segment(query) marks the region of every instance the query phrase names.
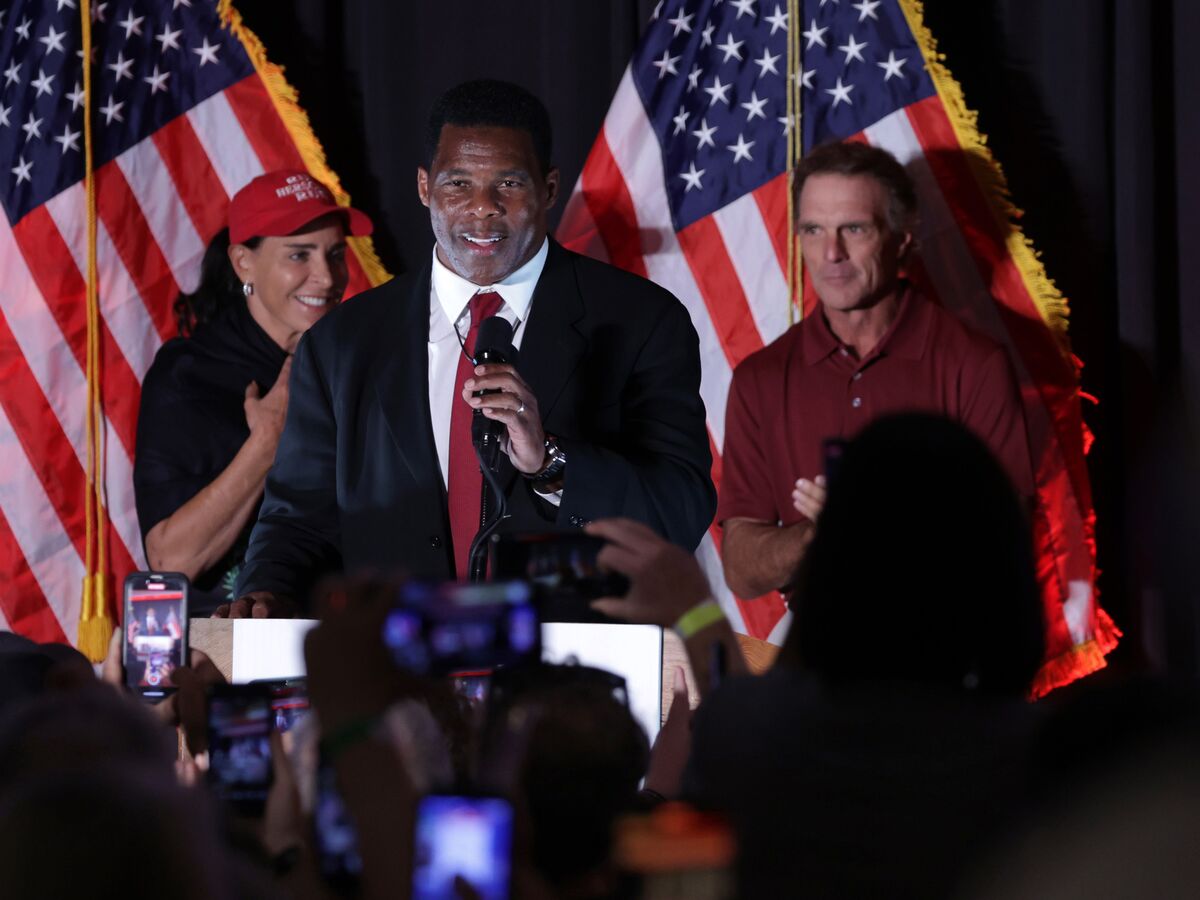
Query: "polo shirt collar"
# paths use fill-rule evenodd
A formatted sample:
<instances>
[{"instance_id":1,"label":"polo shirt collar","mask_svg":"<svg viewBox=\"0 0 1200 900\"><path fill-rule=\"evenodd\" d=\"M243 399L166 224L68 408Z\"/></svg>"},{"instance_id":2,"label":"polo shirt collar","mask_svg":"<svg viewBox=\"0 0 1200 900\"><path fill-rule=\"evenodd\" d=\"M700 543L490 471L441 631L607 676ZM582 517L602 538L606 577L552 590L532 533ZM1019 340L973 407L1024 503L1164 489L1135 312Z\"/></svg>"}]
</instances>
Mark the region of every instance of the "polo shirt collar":
<instances>
[{"instance_id":1,"label":"polo shirt collar","mask_svg":"<svg viewBox=\"0 0 1200 900\"><path fill-rule=\"evenodd\" d=\"M931 313L928 302L919 296L909 283L902 282L900 303L895 320L873 350L860 364L882 355L918 360L923 357L927 343L931 321ZM811 325L803 331L803 349L805 362L812 366L842 349L843 345L831 329L819 305L809 317Z\"/></svg>"},{"instance_id":2,"label":"polo shirt collar","mask_svg":"<svg viewBox=\"0 0 1200 900\"><path fill-rule=\"evenodd\" d=\"M518 322L527 319L534 291L548 257L549 241L547 237L538 251L530 260L502 281L492 285L483 286L477 285L463 278L441 263L434 247L431 279L433 291L448 321L455 324L462 317L470 300L475 294L492 291L499 293L505 304L516 315Z\"/></svg>"}]
</instances>

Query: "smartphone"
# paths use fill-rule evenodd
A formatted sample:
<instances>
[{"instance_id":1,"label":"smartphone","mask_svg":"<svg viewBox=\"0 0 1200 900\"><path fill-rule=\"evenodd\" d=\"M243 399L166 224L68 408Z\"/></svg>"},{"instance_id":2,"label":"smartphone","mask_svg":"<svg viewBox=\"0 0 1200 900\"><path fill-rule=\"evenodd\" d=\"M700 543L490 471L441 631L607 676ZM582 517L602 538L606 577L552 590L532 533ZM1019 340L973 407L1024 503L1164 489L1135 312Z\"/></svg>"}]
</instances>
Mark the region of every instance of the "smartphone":
<instances>
[{"instance_id":1,"label":"smartphone","mask_svg":"<svg viewBox=\"0 0 1200 900\"><path fill-rule=\"evenodd\" d=\"M242 815L261 816L273 779L273 770L270 737L275 717L271 687L267 684L261 682L242 685L212 685L209 693L208 716L209 758L208 781L217 794Z\"/></svg>"},{"instance_id":2,"label":"smartphone","mask_svg":"<svg viewBox=\"0 0 1200 900\"><path fill-rule=\"evenodd\" d=\"M520 582L459 583L449 582L436 584L413 582L401 587L397 605L386 617L383 638L398 666L417 674L467 676L486 675L497 667L539 660L541 655L540 624L529 584Z\"/></svg>"},{"instance_id":3,"label":"smartphone","mask_svg":"<svg viewBox=\"0 0 1200 900\"><path fill-rule=\"evenodd\" d=\"M842 460L848 444L846 440L839 438L826 438L823 442L823 467L827 487L833 483L840 471Z\"/></svg>"},{"instance_id":4,"label":"smartphone","mask_svg":"<svg viewBox=\"0 0 1200 900\"><path fill-rule=\"evenodd\" d=\"M464 896L478 897L482 900L506 900L510 897L513 830L513 806L508 800L498 796L433 794L425 797L418 804L414 833L413 900L450 900ZM466 886L456 886L456 879L462 879Z\"/></svg>"},{"instance_id":5,"label":"smartphone","mask_svg":"<svg viewBox=\"0 0 1200 900\"><path fill-rule=\"evenodd\" d=\"M355 895L362 871L357 831L337 787L335 771L323 755L318 761L313 819L315 839L315 852L318 869L322 877L339 895Z\"/></svg>"},{"instance_id":6,"label":"smartphone","mask_svg":"<svg viewBox=\"0 0 1200 900\"><path fill-rule=\"evenodd\" d=\"M124 601L122 625L124 632L123 660L127 687L149 700L158 700L175 690L169 678L176 667L186 665L188 644L188 579L180 573L138 571L127 576L124 582Z\"/></svg>"},{"instance_id":7,"label":"smartphone","mask_svg":"<svg viewBox=\"0 0 1200 900\"><path fill-rule=\"evenodd\" d=\"M586 601L602 597L622 597L629 591L629 580L622 574L602 569L597 563L597 555L606 543L603 539L581 533L542 533L530 534L496 535L492 539L492 571L495 577L527 580L539 588L541 593L561 600Z\"/></svg>"}]
</instances>

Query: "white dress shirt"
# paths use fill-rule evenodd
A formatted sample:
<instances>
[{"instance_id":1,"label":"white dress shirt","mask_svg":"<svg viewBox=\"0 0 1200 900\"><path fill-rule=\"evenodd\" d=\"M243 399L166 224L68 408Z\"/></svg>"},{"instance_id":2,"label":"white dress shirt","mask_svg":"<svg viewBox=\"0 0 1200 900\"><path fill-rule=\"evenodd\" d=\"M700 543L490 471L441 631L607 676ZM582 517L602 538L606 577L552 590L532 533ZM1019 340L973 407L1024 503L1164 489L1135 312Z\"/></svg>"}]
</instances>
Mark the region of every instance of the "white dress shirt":
<instances>
[{"instance_id":1,"label":"white dress shirt","mask_svg":"<svg viewBox=\"0 0 1200 900\"><path fill-rule=\"evenodd\" d=\"M449 451L452 404L462 400L455 396L455 384L459 358L462 351L460 337L465 340L471 326L469 302L476 293L495 292L501 296L503 303L498 315L510 322L514 328L513 346L519 349L531 312L532 296L547 259L549 243L547 238L536 254L525 264L501 282L487 286L479 286L461 277L441 263L434 247L432 268L428 349L429 406L436 449L444 485L448 484ZM561 501L561 493L543 495L556 506Z\"/></svg>"}]
</instances>

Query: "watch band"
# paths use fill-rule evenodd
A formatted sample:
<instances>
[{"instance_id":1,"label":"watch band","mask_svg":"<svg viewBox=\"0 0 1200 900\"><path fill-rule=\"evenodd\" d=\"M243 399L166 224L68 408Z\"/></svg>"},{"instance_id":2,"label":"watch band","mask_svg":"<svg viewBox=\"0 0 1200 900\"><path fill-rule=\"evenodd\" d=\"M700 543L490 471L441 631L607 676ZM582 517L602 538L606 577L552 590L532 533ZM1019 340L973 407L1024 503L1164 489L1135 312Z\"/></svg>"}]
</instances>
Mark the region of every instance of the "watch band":
<instances>
[{"instance_id":1,"label":"watch band","mask_svg":"<svg viewBox=\"0 0 1200 900\"><path fill-rule=\"evenodd\" d=\"M377 715L351 721L346 725L329 735L322 737L319 743L319 747L326 760L331 762L345 750L349 747L362 741L372 738L376 735L382 717Z\"/></svg>"},{"instance_id":2,"label":"watch band","mask_svg":"<svg viewBox=\"0 0 1200 900\"><path fill-rule=\"evenodd\" d=\"M566 453L558 446L556 437L547 436L545 443L546 455L548 459L542 469L535 473L525 476L536 485L550 484L561 480L566 464Z\"/></svg>"}]
</instances>

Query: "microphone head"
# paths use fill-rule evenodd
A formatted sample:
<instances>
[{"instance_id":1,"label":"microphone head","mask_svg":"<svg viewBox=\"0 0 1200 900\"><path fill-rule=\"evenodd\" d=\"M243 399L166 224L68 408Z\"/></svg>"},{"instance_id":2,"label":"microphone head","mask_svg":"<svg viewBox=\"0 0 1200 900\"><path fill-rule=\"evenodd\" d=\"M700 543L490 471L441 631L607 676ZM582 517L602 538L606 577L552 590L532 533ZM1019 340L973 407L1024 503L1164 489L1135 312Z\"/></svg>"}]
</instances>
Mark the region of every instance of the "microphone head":
<instances>
[{"instance_id":1,"label":"microphone head","mask_svg":"<svg viewBox=\"0 0 1200 900\"><path fill-rule=\"evenodd\" d=\"M512 340L514 335L512 325L505 319L499 316L492 316L483 320L480 324L475 343L475 362L487 361L503 363L511 360L513 356Z\"/></svg>"}]
</instances>

